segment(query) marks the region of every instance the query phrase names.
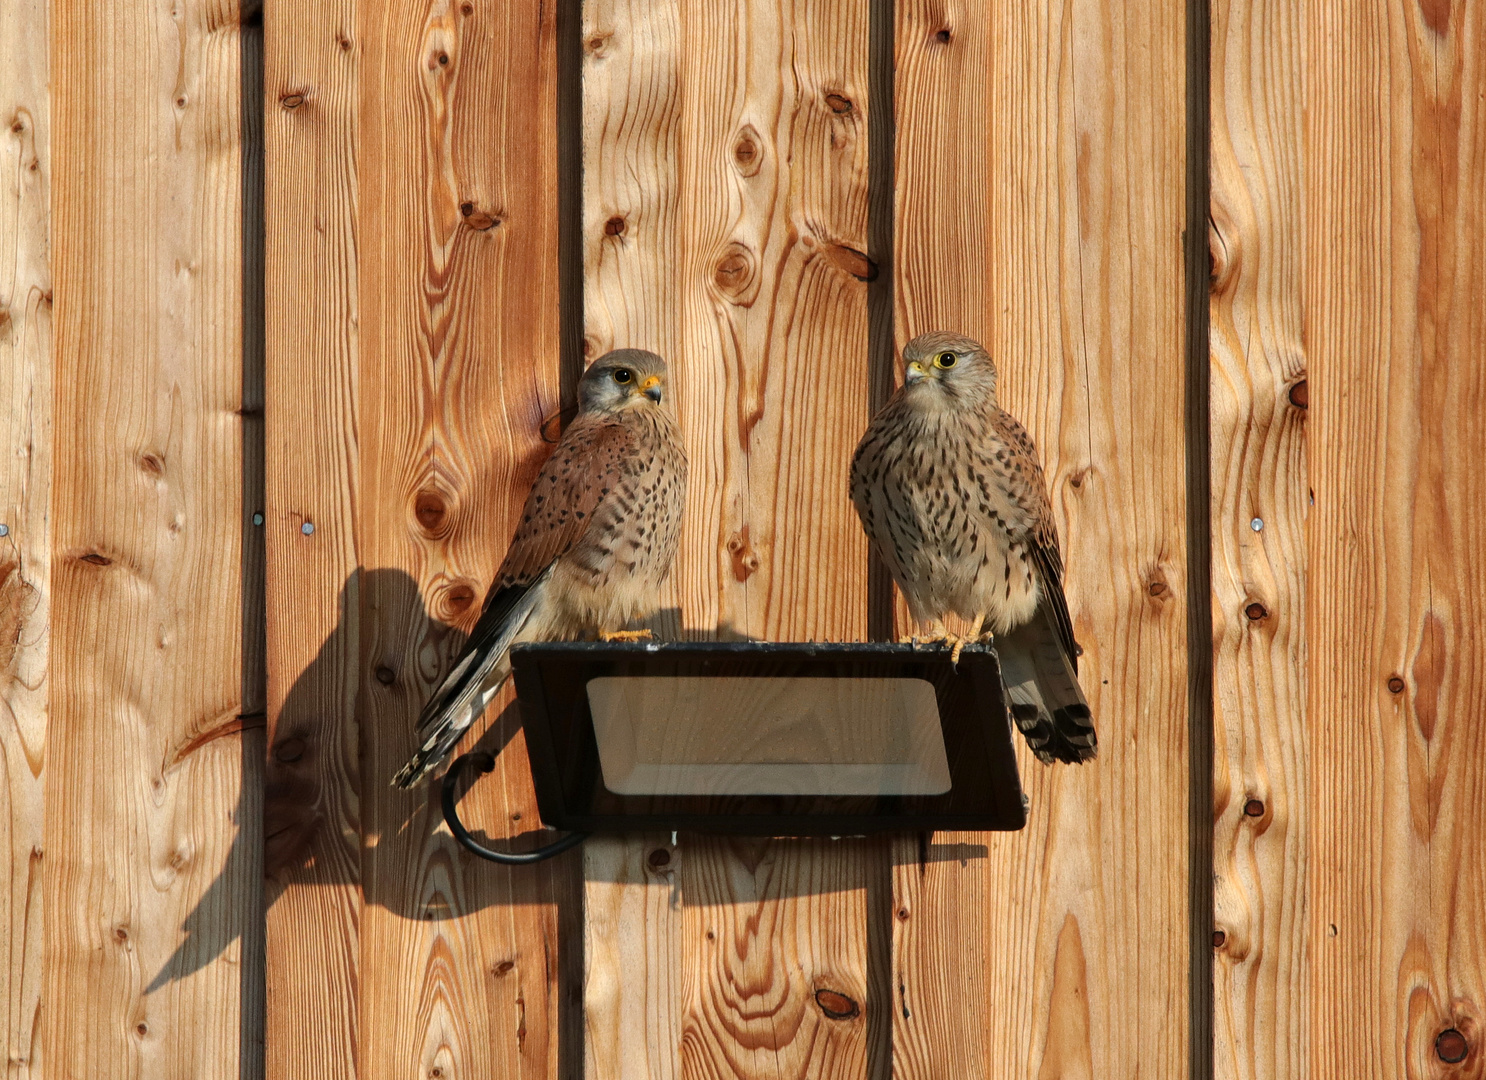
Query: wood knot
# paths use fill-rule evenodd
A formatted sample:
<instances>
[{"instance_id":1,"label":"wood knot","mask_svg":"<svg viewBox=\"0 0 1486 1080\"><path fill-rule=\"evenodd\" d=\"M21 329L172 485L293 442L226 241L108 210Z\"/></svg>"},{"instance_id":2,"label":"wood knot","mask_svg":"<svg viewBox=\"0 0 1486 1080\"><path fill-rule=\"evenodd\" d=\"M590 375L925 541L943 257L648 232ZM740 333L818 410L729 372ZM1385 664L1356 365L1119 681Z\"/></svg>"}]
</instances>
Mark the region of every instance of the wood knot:
<instances>
[{"instance_id":1,"label":"wood knot","mask_svg":"<svg viewBox=\"0 0 1486 1080\"><path fill-rule=\"evenodd\" d=\"M474 587L469 582L457 582L449 587L443 594L441 601L442 614L450 618L456 618L464 613L475 601L476 593Z\"/></svg>"},{"instance_id":2,"label":"wood knot","mask_svg":"<svg viewBox=\"0 0 1486 1080\"><path fill-rule=\"evenodd\" d=\"M294 91L282 94L279 100L282 108L292 111L304 104L307 96L302 92Z\"/></svg>"},{"instance_id":3,"label":"wood knot","mask_svg":"<svg viewBox=\"0 0 1486 1080\"><path fill-rule=\"evenodd\" d=\"M148 1025L145 1021L141 1021L136 1024L135 1030L137 1035L142 1038L148 1035L149 1031Z\"/></svg>"},{"instance_id":4,"label":"wood knot","mask_svg":"<svg viewBox=\"0 0 1486 1080\"><path fill-rule=\"evenodd\" d=\"M1243 809L1244 815L1251 818L1255 818L1262 817L1265 812L1265 805L1259 798L1249 798L1245 803Z\"/></svg>"},{"instance_id":5,"label":"wood knot","mask_svg":"<svg viewBox=\"0 0 1486 1080\"><path fill-rule=\"evenodd\" d=\"M714 269L714 281L720 291L735 304L745 304L752 299L753 288L756 284L755 264L753 254L745 245L735 241L728 244Z\"/></svg>"},{"instance_id":6,"label":"wood knot","mask_svg":"<svg viewBox=\"0 0 1486 1080\"><path fill-rule=\"evenodd\" d=\"M1212 934L1212 944L1214 949L1219 949L1223 948L1226 942L1226 933L1221 929L1215 929Z\"/></svg>"},{"instance_id":7,"label":"wood knot","mask_svg":"<svg viewBox=\"0 0 1486 1080\"><path fill-rule=\"evenodd\" d=\"M759 568L760 563L758 558L751 548L749 541L749 527L745 525L727 540L726 549L731 557L733 574L737 581L744 582Z\"/></svg>"},{"instance_id":8,"label":"wood knot","mask_svg":"<svg viewBox=\"0 0 1486 1080\"><path fill-rule=\"evenodd\" d=\"M278 743L274 749L274 756L277 761L284 763L294 763L299 761L303 758L306 747L305 739L298 737L290 737Z\"/></svg>"},{"instance_id":9,"label":"wood knot","mask_svg":"<svg viewBox=\"0 0 1486 1080\"><path fill-rule=\"evenodd\" d=\"M879 267L864 253L847 245L836 243L826 247L825 252L835 266L860 281L869 282L876 280Z\"/></svg>"},{"instance_id":10,"label":"wood knot","mask_svg":"<svg viewBox=\"0 0 1486 1080\"><path fill-rule=\"evenodd\" d=\"M514 961L507 959L499 962L494 966L493 973L498 977L504 977L510 973L515 967Z\"/></svg>"},{"instance_id":11,"label":"wood knot","mask_svg":"<svg viewBox=\"0 0 1486 1080\"><path fill-rule=\"evenodd\" d=\"M164 471L164 464L162 459L154 453L144 453L139 460L139 466L141 470L153 476L161 476Z\"/></svg>"},{"instance_id":12,"label":"wood knot","mask_svg":"<svg viewBox=\"0 0 1486 1080\"><path fill-rule=\"evenodd\" d=\"M501 224L501 218L485 210L479 208L475 203L467 201L461 204L460 211L465 225L476 231L486 231L493 227Z\"/></svg>"},{"instance_id":13,"label":"wood knot","mask_svg":"<svg viewBox=\"0 0 1486 1080\"><path fill-rule=\"evenodd\" d=\"M897 918L901 921L907 921L910 917L910 910L905 906L899 908L896 913Z\"/></svg>"},{"instance_id":14,"label":"wood knot","mask_svg":"<svg viewBox=\"0 0 1486 1080\"><path fill-rule=\"evenodd\" d=\"M621 215L614 215L607 220L604 225L603 231L606 236L613 237L617 237L621 236L626 232L627 224L625 217Z\"/></svg>"},{"instance_id":15,"label":"wood knot","mask_svg":"<svg viewBox=\"0 0 1486 1080\"><path fill-rule=\"evenodd\" d=\"M466 2L461 4L460 8L461 14L468 16L472 15L474 11L474 7L472 3Z\"/></svg>"},{"instance_id":16,"label":"wood knot","mask_svg":"<svg viewBox=\"0 0 1486 1080\"><path fill-rule=\"evenodd\" d=\"M953 35L951 29L947 27L943 27L934 32L933 36L935 41L940 44L947 44L951 43Z\"/></svg>"},{"instance_id":17,"label":"wood knot","mask_svg":"<svg viewBox=\"0 0 1486 1080\"><path fill-rule=\"evenodd\" d=\"M650 867L657 870L661 869L669 865L671 861L671 852L665 848L656 848L650 852L647 858L647 862Z\"/></svg>"},{"instance_id":18,"label":"wood knot","mask_svg":"<svg viewBox=\"0 0 1486 1080\"><path fill-rule=\"evenodd\" d=\"M825 102L832 112L839 115L845 115L853 112L854 104L850 99L838 93L833 92L825 94Z\"/></svg>"},{"instance_id":19,"label":"wood knot","mask_svg":"<svg viewBox=\"0 0 1486 1080\"><path fill-rule=\"evenodd\" d=\"M396 679L396 672L391 668L385 665L379 665L374 672L374 676L379 683L385 686L393 685Z\"/></svg>"},{"instance_id":20,"label":"wood knot","mask_svg":"<svg viewBox=\"0 0 1486 1080\"><path fill-rule=\"evenodd\" d=\"M430 534L435 534L446 519L447 511L445 499L438 491L424 489L415 496L414 514L421 527Z\"/></svg>"},{"instance_id":21,"label":"wood knot","mask_svg":"<svg viewBox=\"0 0 1486 1080\"><path fill-rule=\"evenodd\" d=\"M539 429L540 436L543 441L550 444L554 444L560 441L562 432L573 420L577 416L578 405L575 403L560 409L544 418ZM585 340L585 355L588 351L588 342Z\"/></svg>"},{"instance_id":22,"label":"wood knot","mask_svg":"<svg viewBox=\"0 0 1486 1080\"><path fill-rule=\"evenodd\" d=\"M1395 695L1403 693L1406 687L1404 679L1398 675L1394 675L1387 680L1387 687L1390 692Z\"/></svg>"},{"instance_id":23,"label":"wood knot","mask_svg":"<svg viewBox=\"0 0 1486 1080\"><path fill-rule=\"evenodd\" d=\"M1255 601L1247 605L1245 609L1245 613L1248 619L1252 622L1260 622L1268 618L1269 614L1268 610L1262 603Z\"/></svg>"},{"instance_id":24,"label":"wood knot","mask_svg":"<svg viewBox=\"0 0 1486 1080\"><path fill-rule=\"evenodd\" d=\"M820 989L815 992L816 1003L824 1014L830 1019L843 1020L854 1018L861 1013L857 1002L845 994L829 989Z\"/></svg>"},{"instance_id":25,"label":"wood knot","mask_svg":"<svg viewBox=\"0 0 1486 1080\"><path fill-rule=\"evenodd\" d=\"M1449 1028L1439 1033L1435 1040L1435 1051L1440 1060L1450 1064L1456 1064L1462 1062L1469 1055L1470 1049L1468 1042L1463 1034L1457 1028Z\"/></svg>"},{"instance_id":26,"label":"wood knot","mask_svg":"<svg viewBox=\"0 0 1486 1080\"><path fill-rule=\"evenodd\" d=\"M1308 409L1308 380L1303 377L1291 386L1288 395L1289 402L1296 408L1304 410Z\"/></svg>"},{"instance_id":27,"label":"wood knot","mask_svg":"<svg viewBox=\"0 0 1486 1080\"><path fill-rule=\"evenodd\" d=\"M81 560L90 564L100 566L107 566L112 564L113 560L97 552L92 552L85 555L81 556Z\"/></svg>"},{"instance_id":28,"label":"wood knot","mask_svg":"<svg viewBox=\"0 0 1486 1080\"><path fill-rule=\"evenodd\" d=\"M758 134L752 126L745 126L738 134L734 142L732 154L735 167L742 176L749 177L757 174L762 166L763 154Z\"/></svg>"},{"instance_id":29,"label":"wood knot","mask_svg":"<svg viewBox=\"0 0 1486 1080\"><path fill-rule=\"evenodd\" d=\"M602 58L605 54L607 46L614 34L613 30L595 30L586 37L583 43L585 51L594 58Z\"/></svg>"}]
</instances>

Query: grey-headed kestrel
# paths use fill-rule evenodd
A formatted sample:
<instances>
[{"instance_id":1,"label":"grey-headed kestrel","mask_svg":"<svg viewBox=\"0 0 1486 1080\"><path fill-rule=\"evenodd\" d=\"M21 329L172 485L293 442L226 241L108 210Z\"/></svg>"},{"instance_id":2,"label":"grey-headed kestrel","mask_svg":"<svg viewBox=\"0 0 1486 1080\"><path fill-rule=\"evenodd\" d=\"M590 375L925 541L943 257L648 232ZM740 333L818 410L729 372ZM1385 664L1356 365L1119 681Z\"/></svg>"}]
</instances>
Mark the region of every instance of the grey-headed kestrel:
<instances>
[{"instance_id":1,"label":"grey-headed kestrel","mask_svg":"<svg viewBox=\"0 0 1486 1080\"><path fill-rule=\"evenodd\" d=\"M676 422L662 403L667 369L662 358L648 351L628 349L606 353L588 368L578 386L579 411L539 473L525 503L521 521L484 602L480 617L462 652L421 713L416 729L417 751L392 781L396 787L412 787L442 762L510 674L509 649L516 643L583 638L649 637L648 631L625 633L620 628L654 612L677 548L687 484L688 464Z\"/></svg>"},{"instance_id":2,"label":"grey-headed kestrel","mask_svg":"<svg viewBox=\"0 0 1486 1080\"><path fill-rule=\"evenodd\" d=\"M1090 710L1076 677L1078 652L1062 584L1063 564L1045 481L1032 440L1020 424L997 405L997 370L982 345L964 336L939 331L918 336L905 347L906 381L869 425L855 452L851 474L852 499L865 529L903 593L915 621L931 624L938 639L954 646L957 661L961 642L943 629L948 612L972 620L972 633L993 632L1012 714L1039 760L1081 762L1095 756L1097 745Z\"/></svg>"}]
</instances>

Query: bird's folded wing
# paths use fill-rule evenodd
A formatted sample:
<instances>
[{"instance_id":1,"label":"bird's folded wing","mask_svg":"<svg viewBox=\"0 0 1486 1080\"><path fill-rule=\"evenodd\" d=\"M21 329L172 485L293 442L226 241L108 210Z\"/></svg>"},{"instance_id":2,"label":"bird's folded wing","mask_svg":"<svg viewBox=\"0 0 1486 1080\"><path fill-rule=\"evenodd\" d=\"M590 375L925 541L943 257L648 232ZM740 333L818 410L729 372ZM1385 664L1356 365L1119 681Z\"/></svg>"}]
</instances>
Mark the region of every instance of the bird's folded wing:
<instances>
[{"instance_id":1,"label":"bird's folded wing","mask_svg":"<svg viewBox=\"0 0 1486 1080\"><path fill-rule=\"evenodd\" d=\"M492 598L499 589L532 581L578 542L592 522L594 513L605 500L615 498L627 469L636 469L636 441L632 433L621 424L581 414L563 434L561 441L541 469L524 506L521 521L492 587Z\"/></svg>"}]
</instances>

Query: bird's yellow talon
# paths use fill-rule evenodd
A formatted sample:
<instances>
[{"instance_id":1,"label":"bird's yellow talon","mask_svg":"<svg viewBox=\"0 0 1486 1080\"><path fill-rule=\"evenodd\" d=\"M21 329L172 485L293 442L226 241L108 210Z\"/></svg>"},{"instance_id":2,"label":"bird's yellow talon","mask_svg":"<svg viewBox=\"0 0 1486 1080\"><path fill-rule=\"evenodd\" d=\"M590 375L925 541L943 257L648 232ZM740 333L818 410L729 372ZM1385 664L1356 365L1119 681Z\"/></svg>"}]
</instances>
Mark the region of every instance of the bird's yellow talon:
<instances>
[{"instance_id":1,"label":"bird's yellow talon","mask_svg":"<svg viewBox=\"0 0 1486 1080\"><path fill-rule=\"evenodd\" d=\"M643 641L654 639L652 630L648 629L609 631L604 631L599 634L600 641L606 642Z\"/></svg>"}]
</instances>

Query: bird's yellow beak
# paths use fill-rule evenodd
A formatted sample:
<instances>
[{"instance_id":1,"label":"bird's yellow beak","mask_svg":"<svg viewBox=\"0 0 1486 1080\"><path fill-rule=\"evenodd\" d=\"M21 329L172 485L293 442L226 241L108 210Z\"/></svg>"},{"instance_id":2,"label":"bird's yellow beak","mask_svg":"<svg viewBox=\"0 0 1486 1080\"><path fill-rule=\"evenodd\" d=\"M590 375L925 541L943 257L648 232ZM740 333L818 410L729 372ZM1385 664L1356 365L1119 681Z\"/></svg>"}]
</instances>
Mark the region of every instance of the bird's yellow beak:
<instances>
[{"instance_id":1,"label":"bird's yellow beak","mask_svg":"<svg viewBox=\"0 0 1486 1080\"><path fill-rule=\"evenodd\" d=\"M661 403L663 395L661 375L652 375L640 384L640 391L654 402Z\"/></svg>"},{"instance_id":2,"label":"bird's yellow beak","mask_svg":"<svg viewBox=\"0 0 1486 1080\"><path fill-rule=\"evenodd\" d=\"M921 362L916 360L908 363L906 367L905 378L907 384L912 385L927 377L928 372Z\"/></svg>"}]
</instances>

